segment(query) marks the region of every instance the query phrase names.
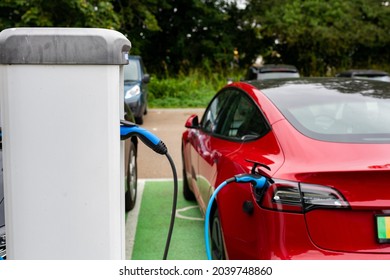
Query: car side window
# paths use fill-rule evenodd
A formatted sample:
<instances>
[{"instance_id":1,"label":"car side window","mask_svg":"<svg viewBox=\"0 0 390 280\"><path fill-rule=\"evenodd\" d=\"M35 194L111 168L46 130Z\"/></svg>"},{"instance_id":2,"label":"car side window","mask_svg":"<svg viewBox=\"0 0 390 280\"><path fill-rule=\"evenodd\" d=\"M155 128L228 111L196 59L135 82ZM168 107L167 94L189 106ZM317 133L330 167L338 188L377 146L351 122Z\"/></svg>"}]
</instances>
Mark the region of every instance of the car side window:
<instances>
[{"instance_id":1,"label":"car side window","mask_svg":"<svg viewBox=\"0 0 390 280\"><path fill-rule=\"evenodd\" d=\"M206 116L204 124L205 124L204 129L209 132L221 137L237 141L255 139L260 137L267 133L269 129L269 127L265 119L256 105L247 95L240 91L231 89L218 95L211 104L206 114L213 115L214 111L216 115L213 119L218 121L213 123L215 124L212 129L208 124L207 120L211 118ZM220 97L224 96L224 102L221 102Z\"/></svg>"},{"instance_id":2,"label":"car side window","mask_svg":"<svg viewBox=\"0 0 390 280\"><path fill-rule=\"evenodd\" d=\"M223 91L216 95L206 110L201 122L201 126L204 131L208 133L218 133L221 121L223 121L225 112L227 108L227 103L234 98L231 91Z\"/></svg>"}]
</instances>

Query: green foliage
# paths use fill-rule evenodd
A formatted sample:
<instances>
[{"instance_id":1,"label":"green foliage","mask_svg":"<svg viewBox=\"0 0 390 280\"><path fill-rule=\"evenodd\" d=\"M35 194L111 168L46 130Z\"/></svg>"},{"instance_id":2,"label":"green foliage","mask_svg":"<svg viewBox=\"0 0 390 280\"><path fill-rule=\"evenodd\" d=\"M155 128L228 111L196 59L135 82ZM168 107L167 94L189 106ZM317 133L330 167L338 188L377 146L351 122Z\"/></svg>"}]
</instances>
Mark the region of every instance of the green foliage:
<instances>
[{"instance_id":1,"label":"green foliage","mask_svg":"<svg viewBox=\"0 0 390 280\"><path fill-rule=\"evenodd\" d=\"M372 61L386 61L389 57L388 49L390 42L389 28L390 8L387 1L365 0L331 0L327 1L315 0L278 0L279 5L271 5L271 0L261 0L262 6L258 6L258 1L252 0L249 8L254 18L259 24L264 40L269 42L270 48L281 55L281 61L297 65L305 75L325 75L329 69L335 69L349 68L358 65L365 68L370 68Z\"/></svg>"},{"instance_id":2,"label":"green foliage","mask_svg":"<svg viewBox=\"0 0 390 280\"><path fill-rule=\"evenodd\" d=\"M234 1L216 0L61 0L54 1L40 0L0 0L0 30L12 27L95 27L115 29L127 36L132 44L131 54L142 55L149 72L159 77L169 78L190 75L194 69L200 69L206 76L218 72L224 75L229 71L238 69L244 71L258 55L262 55L267 63L286 63L296 65L305 76L333 75L337 71L349 68L369 68L390 69L390 6L389 1L369 0L247 0L246 9L239 9ZM238 62L233 62L233 51L236 47L239 53Z\"/></svg>"},{"instance_id":3,"label":"green foliage","mask_svg":"<svg viewBox=\"0 0 390 280\"><path fill-rule=\"evenodd\" d=\"M106 1L96 0L92 1L78 0L59 0L55 1L35 0L2 0L0 7L0 29L22 26L25 27L97 27L111 29L119 29L119 17L115 14L111 1Z\"/></svg>"},{"instance_id":4,"label":"green foliage","mask_svg":"<svg viewBox=\"0 0 390 280\"><path fill-rule=\"evenodd\" d=\"M149 106L163 108L167 107L174 108L188 108L186 107L202 108L206 106L217 91L225 85L226 85L228 80L227 76L218 73L210 74L211 73L206 74L200 70L191 70L188 76L182 73L173 79L169 77L164 79L152 78L149 87ZM240 77L239 73L236 77Z\"/></svg>"}]
</instances>

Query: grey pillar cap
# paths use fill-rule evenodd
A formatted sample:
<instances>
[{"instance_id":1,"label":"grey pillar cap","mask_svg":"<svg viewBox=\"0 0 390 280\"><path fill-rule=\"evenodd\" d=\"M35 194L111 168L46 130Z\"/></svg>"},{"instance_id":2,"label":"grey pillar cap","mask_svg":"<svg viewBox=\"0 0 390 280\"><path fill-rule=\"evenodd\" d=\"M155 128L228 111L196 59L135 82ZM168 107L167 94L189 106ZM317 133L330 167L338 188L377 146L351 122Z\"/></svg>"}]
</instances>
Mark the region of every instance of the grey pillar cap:
<instances>
[{"instance_id":1,"label":"grey pillar cap","mask_svg":"<svg viewBox=\"0 0 390 280\"><path fill-rule=\"evenodd\" d=\"M113 30L94 28L11 28L3 30L0 34L0 64L65 64L110 65L123 65L128 63L127 56L131 48L131 42L121 33Z\"/></svg>"}]
</instances>

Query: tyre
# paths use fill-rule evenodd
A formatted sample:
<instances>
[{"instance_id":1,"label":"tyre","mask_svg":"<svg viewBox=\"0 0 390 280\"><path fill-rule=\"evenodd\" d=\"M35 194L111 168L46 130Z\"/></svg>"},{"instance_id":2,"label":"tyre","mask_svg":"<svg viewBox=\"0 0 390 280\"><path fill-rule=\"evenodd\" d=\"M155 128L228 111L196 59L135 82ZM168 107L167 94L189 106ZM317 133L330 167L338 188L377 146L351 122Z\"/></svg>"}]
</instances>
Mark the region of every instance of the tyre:
<instances>
[{"instance_id":1,"label":"tyre","mask_svg":"<svg viewBox=\"0 0 390 280\"><path fill-rule=\"evenodd\" d=\"M125 194L125 206L126 212L127 212L133 209L135 205L137 196L137 153L135 144L130 140L129 139L130 144L129 153L129 157L127 169L126 180L126 184L127 188Z\"/></svg>"},{"instance_id":2,"label":"tyre","mask_svg":"<svg viewBox=\"0 0 390 280\"><path fill-rule=\"evenodd\" d=\"M211 250L211 255L213 260L224 260L227 258L226 257L222 232L218 209L215 209L210 219L210 234L211 238L210 242Z\"/></svg>"}]
</instances>

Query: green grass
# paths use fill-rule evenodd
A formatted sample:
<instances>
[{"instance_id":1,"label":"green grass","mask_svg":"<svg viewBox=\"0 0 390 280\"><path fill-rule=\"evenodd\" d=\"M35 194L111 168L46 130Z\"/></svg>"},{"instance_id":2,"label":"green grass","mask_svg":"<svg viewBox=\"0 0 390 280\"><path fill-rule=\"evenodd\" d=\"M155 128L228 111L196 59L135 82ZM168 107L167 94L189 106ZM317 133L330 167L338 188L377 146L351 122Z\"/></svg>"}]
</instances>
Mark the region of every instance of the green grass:
<instances>
[{"instance_id":1,"label":"green grass","mask_svg":"<svg viewBox=\"0 0 390 280\"><path fill-rule=\"evenodd\" d=\"M141 204L135 238L132 256L132 260L162 260L166 243L172 207L173 185L173 181L146 181ZM204 220L193 220L176 217L171 241L167 259L170 260L206 260L204 236ZM177 211L186 207L193 207L185 211L180 211L181 215L198 219L202 219L201 213L195 202L189 202L183 199L181 182L179 188L177 206Z\"/></svg>"},{"instance_id":2,"label":"green grass","mask_svg":"<svg viewBox=\"0 0 390 280\"><path fill-rule=\"evenodd\" d=\"M152 108L202 108L206 106L217 91L227 84L228 77L234 80L239 80L243 76L242 73L235 74L209 73L208 74L197 70L193 70L188 74L180 74L176 77L169 77L161 79L154 77L151 80L149 86L149 94L148 105Z\"/></svg>"}]
</instances>

